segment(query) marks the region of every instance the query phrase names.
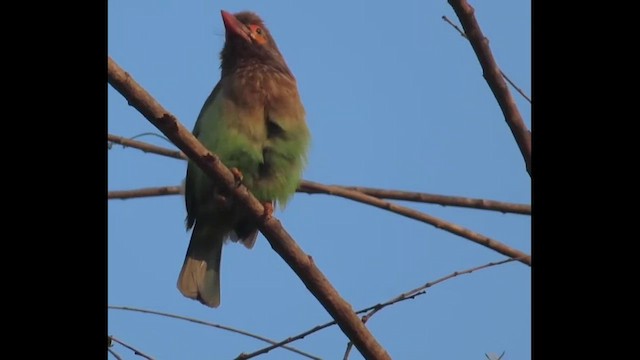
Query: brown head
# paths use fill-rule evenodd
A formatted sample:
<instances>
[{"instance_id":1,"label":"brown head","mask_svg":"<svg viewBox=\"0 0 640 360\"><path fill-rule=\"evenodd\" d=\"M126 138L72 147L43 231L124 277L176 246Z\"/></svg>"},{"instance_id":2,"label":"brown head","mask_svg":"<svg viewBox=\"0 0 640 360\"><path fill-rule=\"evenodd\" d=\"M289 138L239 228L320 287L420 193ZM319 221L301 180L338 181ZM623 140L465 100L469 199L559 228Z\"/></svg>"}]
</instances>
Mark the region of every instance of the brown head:
<instances>
[{"instance_id":1,"label":"brown head","mask_svg":"<svg viewBox=\"0 0 640 360\"><path fill-rule=\"evenodd\" d=\"M245 11L234 14L222 10L221 13L225 28L225 44L220 54L221 62L222 76L240 67L261 64L267 65L275 70L291 75L291 73L273 38L260 17L254 13Z\"/></svg>"}]
</instances>

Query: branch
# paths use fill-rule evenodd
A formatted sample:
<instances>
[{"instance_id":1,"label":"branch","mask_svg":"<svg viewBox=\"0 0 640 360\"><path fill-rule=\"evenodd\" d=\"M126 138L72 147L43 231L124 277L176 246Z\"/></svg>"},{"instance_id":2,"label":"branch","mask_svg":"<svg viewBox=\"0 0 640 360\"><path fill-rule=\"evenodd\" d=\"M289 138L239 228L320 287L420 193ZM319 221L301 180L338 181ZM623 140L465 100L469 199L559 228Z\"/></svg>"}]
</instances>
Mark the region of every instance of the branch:
<instances>
[{"instance_id":1,"label":"branch","mask_svg":"<svg viewBox=\"0 0 640 360\"><path fill-rule=\"evenodd\" d=\"M233 175L217 156L208 151L175 117L166 110L141 87L108 56L108 82L127 99L127 101L139 111L212 179L231 195L246 212L255 219L261 231L272 247L294 271L309 290L336 321L342 330L366 359L390 359L389 354L377 341L353 311L351 305L344 300L324 275L315 265L311 256L306 255L275 217L265 217L263 205L242 185L238 185Z\"/></svg>"},{"instance_id":2,"label":"branch","mask_svg":"<svg viewBox=\"0 0 640 360\"><path fill-rule=\"evenodd\" d=\"M357 191L351 190L345 188L328 186L316 183L306 182L316 188L333 195L350 199L359 202L364 203L399 214L400 215L420 221L460 236L498 252L509 257L514 258L527 265L531 266L531 257L524 253L507 245L453 223L446 221L419 211L382 200L378 198L361 193Z\"/></svg>"},{"instance_id":3,"label":"branch","mask_svg":"<svg viewBox=\"0 0 640 360\"><path fill-rule=\"evenodd\" d=\"M485 353L485 357L486 356L488 360L501 360L505 353L506 353L506 349L505 351L503 351L501 355L496 358L494 353L492 353L491 357L490 355Z\"/></svg>"},{"instance_id":4,"label":"branch","mask_svg":"<svg viewBox=\"0 0 640 360\"><path fill-rule=\"evenodd\" d=\"M113 191L108 191L108 199L120 199L124 200L134 198L158 196L175 195L179 195L184 193L182 186L165 186L163 187L157 187L137 189L133 190Z\"/></svg>"},{"instance_id":5,"label":"branch","mask_svg":"<svg viewBox=\"0 0 640 360\"><path fill-rule=\"evenodd\" d=\"M405 300L412 299L425 293L427 289L437 284L461 275L469 274L475 271L515 261L516 259L511 258L496 262L493 262L461 271L457 271L431 282L429 282L417 288L401 294L394 298L384 303L376 305L368 310L368 313L362 317L362 322L366 323L371 317L384 308L388 306ZM353 345L350 341L347 345L343 359L346 360Z\"/></svg>"},{"instance_id":6,"label":"branch","mask_svg":"<svg viewBox=\"0 0 640 360\"><path fill-rule=\"evenodd\" d=\"M445 206L453 206L495 211L506 213L513 213L531 215L531 205L510 203L483 199L441 195L425 193L362 187L331 185L331 187L339 187L360 192L380 198L425 203L430 203ZM109 141L125 145L129 147L136 148L148 153L153 153L179 159L188 159L182 152L164 148L138 141L131 141L116 135L108 134ZM321 193L330 195L332 194L314 186L314 182L303 180L296 192L311 194L317 194ZM137 197L152 196L142 192L138 196L132 191L143 191L143 189L118 192L114 191L109 193L109 199L120 199ZM155 195L176 195L181 193L175 189L169 190L170 187L164 187L163 190L144 189L144 191L155 191L160 192Z\"/></svg>"},{"instance_id":7,"label":"branch","mask_svg":"<svg viewBox=\"0 0 640 360\"><path fill-rule=\"evenodd\" d=\"M116 306L108 305L109 309L121 310L144 313L157 315L191 322L224 330L253 338L265 342L272 344L276 344L276 341L258 335L241 330L226 326L208 322L194 318L157 311L138 308L122 306ZM282 346L285 349L315 360L322 359L292 347Z\"/></svg>"},{"instance_id":8,"label":"branch","mask_svg":"<svg viewBox=\"0 0 640 360\"><path fill-rule=\"evenodd\" d=\"M527 215L531 214L531 205L502 202L491 200L440 195L424 193L382 189L358 187L334 185L323 185L333 188L341 188L356 191L382 199L391 199L416 202L438 204L444 206L453 206L496 211L504 213L513 213ZM129 190L108 191L108 199L126 199L155 196L178 195L184 194L182 186L164 186ZM311 194L321 194L334 195L316 187L314 182L308 181L302 181L296 192Z\"/></svg>"},{"instance_id":9,"label":"branch","mask_svg":"<svg viewBox=\"0 0 640 360\"><path fill-rule=\"evenodd\" d=\"M387 199L416 202L436 204L444 206L450 206L472 208L484 210L498 211L504 213L513 213L531 215L531 205L502 202L491 200L453 196L440 195L425 193L363 187L334 185L325 185L304 180L296 191L311 194L321 193L331 195L335 195L329 190L339 188L354 191L382 199Z\"/></svg>"},{"instance_id":10,"label":"branch","mask_svg":"<svg viewBox=\"0 0 640 360\"><path fill-rule=\"evenodd\" d=\"M181 151L177 150L173 150L154 145L148 143L135 140L128 139L118 136L112 134L108 134L107 140L112 143L116 143L122 145L125 147L131 147L136 148L145 152L152 153L169 157L173 158L186 160L188 158ZM112 144L108 144L109 146Z\"/></svg>"},{"instance_id":11,"label":"branch","mask_svg":"<svg viewBox=\"0 0 640 360\"><path fill-rule=\"evenodd\" d=\"M384 201L376 197L370 196L362 192L345 187L325 185L308 181L305 181L302 187L311 193L323 193L345 198L370 205L416 220L432 225L436 227L465 238L496 251L513 258L519 258L524 264L531 265L531 260L530 256L518 250L501 243L488 237L457 225L416 210ZM108 199L125 199L137 197L181 194L182 187L175 186L173 187L147 188L143 189L124 191L113 191L108 193Z\"/></svg>"},{"instance_id":12,"label":"branch","mask_svg":"<svg viewBox=\"0 0 640 360\"><path fill-rule=\"evenodd\" d=\"M493 262L480 266L461 271L457 271L434 281L426 283L420 287L395 297L383 303L379 303L375 305L362 309L356 312L358 314L369 312L373 310L379 311L383 308L396 303L411 299L426 293L426 289L440 283L458 276L471 273L480 270L504 264L510 262L517 260L515 259L506 259L498 262ZM335 320L321 325L316 326L311 329L297 335L288 338L274 345L261 349L249 354L241 354L242 357L238 357L234 360L245 360L268 352L273 349L303 338L311 334L336 324ZM370 318L373 314L368 315Z\"/></svg>"},{"instance_id":13,"label":"branch","mask_svg":"<svg viewBox=\"0 0 640 360\"><path fill-rule=\"evenodd\" d=\"M530 103L532 103L531 99L526 95L522 89L518 87L515 83L511 81L509 77L501 70L500 71L501 74L508 83L522 96ZM468 39L465 33L447 17L442 15L442 19L449 24L456 30L459 32L462 37L468 40Z\"/></svg>"},{"instance_id":14,"label":"branch","mask_svg":"<svg viewBox=\"0 0 640 360\"><path fill-rule=\"evenodd\" d=\"M123 360L121 356L119 356L116 352L109 348L107 348L107 351L113 355L116 359L117 360Z\"/></svg>"},{"instance_id":15,"label":"branch","mask_svg":"<svg viewBox=\"0 0 640 360\"><path fill-rule=\"evenodd\" d=\"M150 356L145 354L133 347L127 344L111 335L110 337L109 335L110 340L114 341L129 349L133 351L135 355L138 355L149 360L155 360L154 358Z\"/></svg>"},{"instance_id":16,"label":"branch","mask_svg":"<svg viewBox=\"0 0 640 360\"><path fill-rule=\"evenodd\" d=\"M490 49L488 39L484 36L474 15L474 8L468 4L466 0L448 0L462 24L465 33L474 50L483 70L483 75L494 95L502 111L506 121L517 143L525 161L527 171L531 177L531 133L527 128L497 64Z\"/></svg>"}]
</instances>

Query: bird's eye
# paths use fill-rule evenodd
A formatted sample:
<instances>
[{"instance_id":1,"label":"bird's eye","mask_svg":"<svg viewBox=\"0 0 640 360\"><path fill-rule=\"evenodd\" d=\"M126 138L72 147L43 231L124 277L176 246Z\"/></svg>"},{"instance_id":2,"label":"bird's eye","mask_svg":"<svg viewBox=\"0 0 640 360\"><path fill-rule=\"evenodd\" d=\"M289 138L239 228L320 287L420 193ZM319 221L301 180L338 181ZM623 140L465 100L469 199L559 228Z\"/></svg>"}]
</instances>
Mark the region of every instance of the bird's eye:
<instances>
[{"instance_id":1,"label":"bird's eye","mask_svg":"<svg viewBox=\"0 0 640 360\"><path fill-rule=\"evenodd\" d=\"M251 32L250 36L253 40L259 44L264 45L267 43L266 31L259 26L259 25L252 24L248 26Z\"/></svg>"}]
</instances>

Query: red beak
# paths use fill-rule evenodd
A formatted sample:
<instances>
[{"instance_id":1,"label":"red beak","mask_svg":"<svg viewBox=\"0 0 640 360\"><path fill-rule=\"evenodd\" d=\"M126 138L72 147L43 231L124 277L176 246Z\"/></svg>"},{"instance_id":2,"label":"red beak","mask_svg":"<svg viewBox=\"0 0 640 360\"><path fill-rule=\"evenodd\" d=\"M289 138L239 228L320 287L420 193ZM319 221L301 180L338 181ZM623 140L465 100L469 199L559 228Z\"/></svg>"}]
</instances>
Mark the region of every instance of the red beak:
<instances>
[{"instance_id":1,"label":"red beak","mask_svg":"<svg viewBox=\"0 0 640 360\"><path fill-rule=\"evenodd\" d=\"M222 10L221 9L221 13L223 21L227 34L233 34L238 36L246 40L247 42L251 42L250 31L246 26L239 21L237 19L234 15L226 11Z\"/></svg>"}]
</instances>

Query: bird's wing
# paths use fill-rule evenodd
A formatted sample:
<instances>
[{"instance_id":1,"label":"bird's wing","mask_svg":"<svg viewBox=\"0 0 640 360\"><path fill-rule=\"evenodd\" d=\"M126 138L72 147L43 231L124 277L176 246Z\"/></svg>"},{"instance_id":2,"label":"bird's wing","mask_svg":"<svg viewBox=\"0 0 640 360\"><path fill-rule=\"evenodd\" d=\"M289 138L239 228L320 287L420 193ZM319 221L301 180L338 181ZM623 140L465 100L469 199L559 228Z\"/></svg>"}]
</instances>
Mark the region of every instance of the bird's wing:
<instances>
[{"instance_id":1,"label":"bird's wing","mask_svg":"<svg viewBox=\"0 0 640 360\"><path fill-rule=\"evenodd\" d=\"M195 194L195 186L196 176L193 174L197 166L188 160L188 164L185 182L185 202L187 213L186 223L187 229L191 228L194 224L195 220L195 205L196 201ZM218 82L204 103L193 129L192 133L197 138L199 137L201 125L206 111L212 106L217 95L220 93L222 80Z\"/></svg>"}]
</instances>

